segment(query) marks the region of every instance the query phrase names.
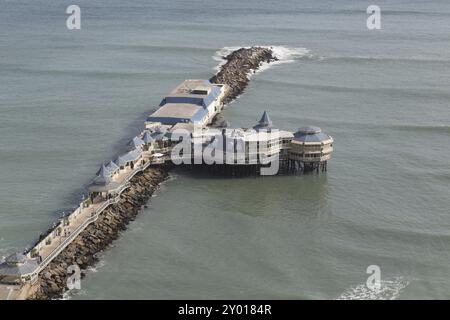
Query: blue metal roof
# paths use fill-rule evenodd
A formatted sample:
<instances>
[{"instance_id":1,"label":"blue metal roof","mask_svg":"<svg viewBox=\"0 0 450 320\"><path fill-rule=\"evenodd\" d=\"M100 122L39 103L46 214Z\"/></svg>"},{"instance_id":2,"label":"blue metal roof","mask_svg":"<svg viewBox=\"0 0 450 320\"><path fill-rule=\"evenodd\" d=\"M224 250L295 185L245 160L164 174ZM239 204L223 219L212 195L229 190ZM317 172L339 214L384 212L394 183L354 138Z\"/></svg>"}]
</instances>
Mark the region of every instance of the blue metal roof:
<instances>
[{"instance_id":1,"label":"blue metal roof","mask_svg":"<svg viewBox=\"0 0 450 320\"><path fill-rule=\"evenodd\" d=\"M188 104L193 104L201 106L203 103L203 98L199 97L192 97L168 96L164 98L159 105L160 106L162 106L168 103L181 104L183 103Z\"/></svg>"},{"instance_id":2,"label":"blue metal roof","mask_svg":"<svg viewBox=\"0 0 450 320\"><path fill-rule=\"evenodd\" d=\"M217 99L221 92L220 88L216 86L213 86L210 91L208 95L204 98L203 99L203 107L207 107ZM208 84L210 84L208 80Z\"/></svg>"},{"instance_id":3,"label":"blue metal roof","mask_svg":"<svg viewBox=\"0 0 450 320\"><path fill-rule=\"evenodd\" d=\"M110 161L106 167L107 170L111 172L115 171L115 170L119 169L119 165L118 167L113 161Z\"/></svg>"},{"instance_id":4,"label":"blue metal roof","mask_svg":"<svg viewBox=\"0 0 450 320\"><path fill-rule=\"evenodd\" d=\"M110 172L107 167L106 167L104 163L103 163L99 170L97 171L96 175L99 177L108 177L110 176Z\"/></svg>"},{"instance_id":5,"label":"blue metal roof","mask_svg":"<svg viewBox=\"0 0 450 320\"><path fill-rule=\"evenodd\" d=\"M139 158L142 152L142 151L138 149L133 149L135 150L129 151L129 152L119 156L118 157L115 161L115 163L119 166L125 166L128 162L135 161Z\"/></svg>"},{"instance_id":6,"label":"blue metal roof","mask_svg":"<svg viewBox=\"0 0 450 320\"><path fill-rule=\"evenodd\" d=\"M322 132L320 128L318 127L311 126L307 127L304 127L299 129L294 135L294 140L302 142L321 142L330 139L330 136Z\"/></svg>"},{"instance_id":7,"label":"blue metal roof","mask_svg":"<svg viewBox=\"0 0 450 320\"><path fill-rule=\"evenodd\" d=\"M138 149L133 149L135 150L130 151L124 155L123 156L125 160L129 161L133 161L137 160L140 156L142 152Z\"/></svg>"},{"instance_id":8,"label":"blue metal roof","mask_svg":"<svg viewBox=\"0 0 450 320\"><path fill-rule=\"evenodd\" d=\"M89 192L102 192L111 190L116 189L119 185L117 182L113 181L110 175L111 174L107 167L103 164L102 165L99 171L97 172L97 176L93 181L88 187Z\"/></svg>"},{"instance_id":9,"label":"blue metal roof","mask_svg":"<svg viewBox=\"0 0 450 320\"><path fill-rule=\"evenodd\" d=\"M172 117L155 117L149 116L146 121L156 122L160 122L165 124L169 124L173 125L179 123L201 123L205 116L207 115L208 111L207 109L202 107L197 110L192 117L188 118Z\"/></svg>"},{"instance_id":10,"label":"blue metal roof","mask_svg":"<svg viewBox=\"0 0 450 320\"><path fill-rule=\"evenodd\" d=\"M204 80L204 85L210 88L209 93L204 97L196 97L191 95L183 96L167 96L160 102L159 106L163 106L167 103L182 103L193 104L201 106L205 108L207 107L220 95L221 91L220 87L215 86L211 86L211 84L208 80Z\"/></svg>"},{"instance_id":11,"label":"blue metal roof","mask_svg":"<svg viewBox=\"0 0 450 320\"><path fill-rule=\"evenodd\" d=\"M27 259L24 255L24 258L19 260L10 256L5 261L0 264L0 274L6 276L17 276L17 277L26 275L31 273L35 271L38 267L38 262L34 259Z\"/></svg>"},{"instance_id":12,"label":"blue metal roof","mask_svg":"<svg viewBox=\"0 0 450 320\"><path fill-rule=\"evenodd\" d=\"M201 123L205 116L207 115L208 111L207 109L203 108L201 109L200 109L190 118L191 122L195 124L196 123Z\"/></svg>"},{"instance_id":13,"label":"blue metal roof","mask_svg":"<svg viewBox=\"0 0 450 320\"><path fill-rule=\"evenodd\" d=\"M128 144L128 145L133 147L135 148L140 146L144 144L144 141L139 137L137 136L133 138Z\"/></svg>"},{"instance_id":14,"label":"blue metal roof","mask_svg":"<svg viewBox=\"0 0 450 320\"><path fill-rule=\"evenodd\" d=\"M119 166L124 166L130 161L124 156L126 155L121 155L120 157L119 155L115 161L115 163Z\"/></svg>"},{"instance_id":15,"label":"blue metal roof","mask_svg":"<svg viewBox=\"0 0 450 320\"><path fill-rule=\"evenodd\" d=\"M102 165L98 172L97 173L97 177L94 179L93 184L96 185L105 185L111 182L110 173L109 171L103 163Z\"/></svg>"},{"instance_id":16,"label":"blue metal roof","mask_svg":"<svg viewBox=\"0 0 450 320\"><path fill-rule=\"evenodd\" d=\"M149 131L145 131L144 135L143 136L143 140L146 144L150 143L154 141L154 138L152 137L150 132Z\"/></svg>"},{"instance_id":17,"label":"blue metal roof","mask_svg":"<svg viewBox=\"0 0 450 320\"><path fill-rule=\"evenodd\" d=\"M300 128L299 128L297 132L299 133L308 134L314 134L322 132L321 128L320 128L316 126L308 126Z\"/></svg>"},{"instance_id":18,"label":"blue metal roof","mask_svg":"<svg viewBox=\"0 0 450 320\"><path fill-rule=\"evenodd\" d=\"M147 121L154 122L160 122L165 124L169 124L171 125L184 122L186 123L190 122L190 119L188 118L184 118L166 117L155 117L149 116L147 119Z\"/></svg>"},{"instance_id":19,"label":"blue metal roof","mask_svg":"<svg viewBox=\"0 0 450 320\"><path fill-rule=\"evenodd\" d=\"M159 122L167 124L186 123L192 122L193 123L197 123L202 122L203 118L207 115L207 108L217 99L221 92L220 87L216 86L211 86L211 84L208 80L204 80L204 85L210 87L209 93L205 96L196 97L191 94L187 94L186 96L167 96L163 99L159 105L161 107L168 103L175 104L191 104L203 107L189 118L171 117L155 117L149 116L146 121Z\"/></svg>"}]
</instances>

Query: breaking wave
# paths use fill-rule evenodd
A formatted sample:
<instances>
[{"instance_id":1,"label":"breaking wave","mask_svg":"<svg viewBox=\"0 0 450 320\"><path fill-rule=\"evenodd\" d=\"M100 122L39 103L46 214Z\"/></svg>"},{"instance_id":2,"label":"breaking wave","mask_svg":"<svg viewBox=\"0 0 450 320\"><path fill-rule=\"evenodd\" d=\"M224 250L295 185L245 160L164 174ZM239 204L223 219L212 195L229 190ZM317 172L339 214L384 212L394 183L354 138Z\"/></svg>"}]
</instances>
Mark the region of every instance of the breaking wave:
<instances>
[{"instance_id":1,"label":"breaking wave","mask_svg":"<svg viewBox=\"0 0 450 320\"><path fill-rule=\"evenodd\" d=\"M100 259L94 266L90 266L86 269L88 272L97 273L100 268L104 267L106 263L104 259Z\"/></svg>"},{"instance_id":2,"label":"breaking wave","mask_svg":"<svg viewBox=\"0 0 450 320\"><path fill-rule=\"evenodd\" d=\"M394 300L398 298L403 290L409 285L409 281L402 277L396 277L386 280L381 280L381 286L379 290L369 289L365 284L361 284L350 288L343 292L336 300Z\"/></svg>"},{"instance_id":3,"label":"breaking wave","mask_svg":"<svg viewBox=\"0 0 450 320\"><path fill-rule=\"evenodd\" d=\"M260 68L255 72L258 73L266 70L272 66L275 65L294 62L295 60L304 59L304 58L311 59L315 56L306 48L292 48L281 46L262 46L254 45L260 47L268 48L272 49L274 56L280 60L269 63L263 63ZM220 71L221 66L226 63L225 57L231 53L241 48L251 48L249 47L225 47L217 51L213 58L214 60L220 63L213 69L217 72Z\"/></svg>"}]
</instances>

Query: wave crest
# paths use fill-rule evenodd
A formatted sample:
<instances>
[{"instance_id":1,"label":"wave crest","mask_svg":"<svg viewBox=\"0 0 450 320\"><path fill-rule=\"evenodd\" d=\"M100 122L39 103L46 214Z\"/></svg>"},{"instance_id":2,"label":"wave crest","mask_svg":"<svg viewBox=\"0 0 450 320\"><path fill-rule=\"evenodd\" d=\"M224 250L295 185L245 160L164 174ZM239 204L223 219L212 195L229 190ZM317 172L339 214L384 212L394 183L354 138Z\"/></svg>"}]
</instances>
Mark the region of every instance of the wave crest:
<instances>
[{"instance_id":1,"label":"wave crest","mask_svg":"<svg viewBox=\"0 0 450 320\"><path fill-rule=\"evenodd\" d=\"M309 49L300 47L296 48L292 48L281 46L274 46L254 45L257 47L270 48L273 52L274 56L279 60L269 63L263 63L256 73L264 71L274 65L294 62L296 60L307 58L314 58ZM238 46L234 47L225 47L217 51L213 57L214 60L220 63L213 69L217 72L219 72L222 65L226 63L225 57L231 53L241 48L250 48L250 46Z\"/></svg>"},{"instance_id":2,"label":"wave crest","mask_svg":"<svg viewBox=\"0 0 450 320\"><path fill-rule=\"evenodd\" d=\"M387 280L381 280L381 284L380 289L376 290L367 288L366 284L361 284L350 288L343 292L336 300L394 300L398 298L403 290L409 285L409 281L402 277L395 277Z\"/></svg>"}]
</instances>

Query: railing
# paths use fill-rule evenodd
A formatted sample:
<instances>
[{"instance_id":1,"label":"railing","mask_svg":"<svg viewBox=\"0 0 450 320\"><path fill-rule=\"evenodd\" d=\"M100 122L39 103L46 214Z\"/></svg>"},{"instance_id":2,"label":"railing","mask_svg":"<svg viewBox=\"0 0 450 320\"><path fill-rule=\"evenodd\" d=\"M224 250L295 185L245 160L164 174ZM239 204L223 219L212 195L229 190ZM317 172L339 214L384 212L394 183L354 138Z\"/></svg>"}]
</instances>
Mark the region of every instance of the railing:
<instances>
[{"instance_id":1,"label":"railing","mask_svg":"<svg viewBox=\"0 0 450 320\"><path fill-rule=\"evenodd\" d=\"M153 151L155 153L165 153L170 151L170 147L156 147L158 148L154 148Z\"/></svg>"},{"instance_id":2,"label":"railing","mask_svg":"<svg viewBox=\"0 0 450 320\"><path fill-rule=\"evenodd\" d=\"M119 196L115 197L117 198L107 200L107 201L94 211L91 217L89 217L81 224L62 242L41 262L38 268L37 272L40 272L44 268L66 247L90 224L94 222L98 219L99 214L104 210L110 205L118 201Z\"/></svg>"},{"instance_id":3,"label":"railing","mask_svg":"<svg viewBox=\"0 0 450 320\"><path fill-rule=\"evenodd\" d=\"M121 193L131 185L129 182L137 173L146 170L150 165L155 164L161 164L168 160L170 160L170 156L166 155L165 156L156 158L154 156L142 165L137 165L123 181L124 183L117 191L117 196L108 200L101 204L101 206L94 211L93 211L91 216L81 223L76 229L72 231L70 235L59 244L39 265L32 273L36 274L43 270L52 260L74 240L88 225L94 222L98 219L99 214L104 210L110 205L119 201ZM75 217L84 211L79 207L71 214L75 214Z\"/></svg>"},{"instance_id":4,"label":"railing","mask_svg":"<svg viewBox=\"0 0 450 320\"><path fill-rule=\"evenodd\" d=\"M153 163L150 159L142 165L136 166L134 170L124 179L124 183L117 191L116 197L109 199L103 203L96 209L92 212L91 216L81 223L76 229L72 231L70 235L65 239L45 258L43 260L36 269L29 273L30 274L36 275L40 272L55 258L83 231L88 225L96 221L101 213L110 205L119 202L121 193L131 185L129 181L139 172L143 171L149 167ZM79 210L76 215L78 215L84 211L79 208L75 211ZM166 160L162 158L163 162Z\"/></svg>"},{"instance_id":5,"label":"railing","mask_svg":"<svg viewBox=\"0 0 450 320\"><path fill-rule=\"evenodd\" d=\"M60 252L72 242L75 237L79 235L79 233L85 229L85 227L96 220L98 216L94 215L85 220L82 224L75 229L67 238L48 255L40 264L37 270L37 272L39 272L43 270Z\"/></svg>"},{"instance_id":6,"label":"railing","mask_svg":"<svg viewBox=\"0 0 450 320\"><path fill-rule=\"evenodd\" d=\"M109 199L105 202L98 208L92 213L91 217L89 217L81 224L62 242L41 262L37 270L32 272L39 272L43 269L68 245L90 224L96 221L101 213L110 205L118 202L120 198L120 194L115 197L116 198ZM129 186L129 184L123 185L124 189Z\"/></svg>"},{"instance_id":7,"label":"railing","mask_svg":"<svg viewBox=\"0 0 450 320\"><path fill-rule=\"evenodd\" d=\"M164 162L170 158L166 157L161 157L159 158L155 158L150 161L151 164L161 164L166 163Z\"/></svg>"},{"instance_id":8,"label":"railing","mask_svg":"<svg viewBox=\"0 0 450 320\"><path fill-rule=\"evenodd\" d=\"M126 189L130 187L130 183L128 182L123 185L117 190L118 195L119 197L121 193Z\"/></svg>"}]
</instances>

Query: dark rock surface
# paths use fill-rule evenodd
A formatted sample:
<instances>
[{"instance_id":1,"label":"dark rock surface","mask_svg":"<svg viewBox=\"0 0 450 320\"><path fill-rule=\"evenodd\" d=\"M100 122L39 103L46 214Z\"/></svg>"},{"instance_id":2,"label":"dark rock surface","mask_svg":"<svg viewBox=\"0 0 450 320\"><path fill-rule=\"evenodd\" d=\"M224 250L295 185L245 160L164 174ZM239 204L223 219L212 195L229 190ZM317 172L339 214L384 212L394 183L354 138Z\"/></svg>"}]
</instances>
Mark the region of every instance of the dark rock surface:
<instances>
[{"instance_id":1,"label":"dark rock surface","mask_svg":"<svg viewBox=\"0 0 450 320\"><path fill-rule=\"evenodd\" d=\"M98 261L97 254L107 248L119 236L121 231L125 230L130 221L134 220L139 211L147 202L160 183L168 177L168 172L167 168L161 168L151 167L144 172L136 175L130 182L132 186L123 192L118 203L110 206L102 212L97 221L88 226L85 230L80 233L72 243L39 274L36 294L31 299L51 299L60 298L67 289L67 279L70 275L66 272L68 267L75 264L79 266L81 270L86 270L88 266L92 266Z\"/></svg>"},{"instance_id":2,"label":"dark rock surface","mask_svg":"<svg viewBox=\"0 0 450 320\"><path fill-rule=\"evenodd\" d=\"M228 86L228 90L223 100L224 104L228 104L241 94L247 86L249 82L249 75L257 70L264 62L268 63L279 60L274 55L273 51L269 48L261 47L251 47L249 48L242 48L232 52L224 58L227 62L223 65L218 73L210 79L210 83L225 84Z\"/></svg>"},{"instance_id":3,"label":"dark rock surface","mask_svg":"<svg viewBox=\"0 0 450 320\"><path fill-rule=\"evenodd\" d=\"M83 273L89 266L93 266L98 260L97 255L108 247L113 241L119 237L121 231L125 230L130 221L134 220L142 207L146 205L158 185L168 177L169 167L150 167L144 172L135 176L130 182L132 186L122 193L119 203L112 205L103 211L98 220L90 225L56 258L40 273L36 284L37 288L36 293L29 299L51 299L60 298L67 289L67 268L75 264L79 266ZM270 48L256 47L238 49L224 58L227 62L223 65L218 73L209 80L213 83L227 84L228 89L224 98L224 104L231 102L244 91L249 81L249 75L254 72L265 62L269 63L278 60ZM48 232L52 231L51 227Z\"/></svg>"}]
</instances>

